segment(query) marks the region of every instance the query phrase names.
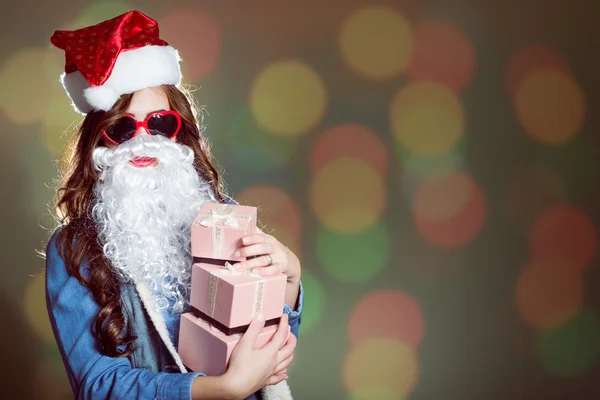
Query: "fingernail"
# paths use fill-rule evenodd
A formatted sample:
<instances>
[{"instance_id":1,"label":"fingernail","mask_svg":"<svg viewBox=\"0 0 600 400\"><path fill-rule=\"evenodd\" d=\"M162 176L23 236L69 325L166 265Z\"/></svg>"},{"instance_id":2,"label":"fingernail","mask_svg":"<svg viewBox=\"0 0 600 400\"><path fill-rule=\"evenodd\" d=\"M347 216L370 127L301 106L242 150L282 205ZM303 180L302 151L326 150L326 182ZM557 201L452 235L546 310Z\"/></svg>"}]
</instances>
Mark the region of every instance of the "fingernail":
<instances>
[{"instance_id":1,"label":"fingernail","mask_svg":"<svg viewBox=\"0 0 600 400\"><path fill-rule=\"evenodd\" d=\"M236 251L235 253L234 251L234 257L238 258L239 257L241 256L241 252L240 251Z\"/></svg>"},{"instance_id":2,"label":"fingernail","mask_svg":"<svg viewBox=\"0 0 600 400\"><path fill-rule=\"evenodd\" d=\"M242 243L245 244L246 244L248 240L247 237L243 237L242 239Z\"/></svg>"},{"instance_id":3,"label":"fingernail","mask_svg":"<svg viewBox=\"0 0 600 400\"><path fill-rule=\"evenodd\" d=\"M288 375L286 373L285 378L286 381L288 379Z\"/></svg>"},{"instance_id":4,"label":"fingernail","mask_svg":"<svg viewBox=\"0 0 600 400\"><path fill-rule=\"evenodd\" d=\"M231 266L235 269L239 269L241 267L241 263L236 263Z\"/></svg>"},{"instance_id":5,"label":"fingernail","mask_svg":"<svg viewBox=\"0 0 600 400\"><path fill-rule=\"evenodd\" d=\"M260 275L260 271L258 269L254 269L250 272L255 275Z\"/></svg>"}]
</instances>

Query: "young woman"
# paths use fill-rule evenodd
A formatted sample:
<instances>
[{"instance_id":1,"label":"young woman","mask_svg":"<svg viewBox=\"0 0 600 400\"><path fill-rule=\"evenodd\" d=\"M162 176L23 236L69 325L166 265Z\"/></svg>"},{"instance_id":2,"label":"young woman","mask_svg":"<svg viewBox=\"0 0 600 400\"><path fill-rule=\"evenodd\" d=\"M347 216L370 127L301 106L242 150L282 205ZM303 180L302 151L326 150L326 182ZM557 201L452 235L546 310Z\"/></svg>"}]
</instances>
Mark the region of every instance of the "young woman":
<instances>
[{"instance_id":1,"label":"young woman","mask_svg":"<svg viewBox=\"0 0 600 400\"><path fill-rule=\"evenodd\" d=\"M253 269L265 276L281 272L288 277L284 314L270 343L257 349L254 342L265 323L258 318L250 325L233 352L226 372L220 376L206 376L200 371L188 372L177 352L180 314L188 310L192 258L190 254L190 226L199 209L206 201L236 203L223 193L219 175L211 164L209 151L190 98L178 88L180 81L179 58L175 50L159 38L157 22L137 11L132 11L94 26L75 31L57 31L50 41L66 53L66 69L61 80L74 105L85 117L62 163L56 208L60 225L53 234L46 249L47 307L54 332L75 396L86 399L292 399L287 380L287 368L293 359L301 318L303 295L300 280L301 268L298 258L275 238L260 231L244 237L239 251L248 260L234 265L241 270ZM288 323L293 334L288 336Z\"/></svg>"}]
</instances>

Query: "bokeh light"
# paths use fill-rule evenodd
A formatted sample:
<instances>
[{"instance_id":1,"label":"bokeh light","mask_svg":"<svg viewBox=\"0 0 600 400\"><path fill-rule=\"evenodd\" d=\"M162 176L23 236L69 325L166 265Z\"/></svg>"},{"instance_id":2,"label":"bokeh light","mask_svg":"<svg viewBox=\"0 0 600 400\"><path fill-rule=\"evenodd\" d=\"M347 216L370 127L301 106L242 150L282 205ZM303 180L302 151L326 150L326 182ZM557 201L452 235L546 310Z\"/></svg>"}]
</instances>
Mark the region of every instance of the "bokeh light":
<instances>
[{"instance_id":1,"label":"bokeh light","mask_svg":"<svg viewBox=\"0 0 600 400\"><path fill-rule=\"evenodd\" d=\"M43 275L38 275L29 279L25 290L24 307L27 320L35 332L46 342L53 342L55 341L50 322L46 307L45 286L45 281Z\"/></svg>"},{"instance_id":2,"label":"bokeh light","mask_svg":"<svg viewBox=\"0 0 600 400\"><path fill-rule=\"evenodd\" d=\"M532 160L516 168L510 175L504 193L504 202L506 206L506 214L510 223L521 232L529 231L530 227L541 211L552 205L566 201L569 197L566 185L556 170L551 166Z\"/></svg>"},{"instance_id":3,"label":"bokeh light","mask_svg":"<svg viewBox=\"0 0 600 400\"><path fill-rule=\"evenodd\" d=\"M414 211L419 217L434 221L446 220L457 214L466 207L472 195L473 182L469 176L459 172L450 172L431 177L423 182L415 197Z\"/></svg>"},{"instance_id":4,"label":"bokeh light","mask_svg":"<svg viewBox=\"0 0 600 400\"><path fill-rule=\"evenodd\" d=\"M551 259L535 259L522 270L517 281L515 294L517 308L522 319L530 325L539 329L552 329L562 325L573 317L581 306L583 301L583 281L581 272L567 262Z\"/></svg>"},{"instance_id":5,"label":"bokeh light","mask_svg":"<svg viewBox=\"0 0 600 400\"><path fill-rule=\"evenodd\" d=\"M560 204L547 208L535 221L530 232L530 250L534 259L547 259L564 260L574 267L580 269L588 267L596 255L597 249L598 234L589 215L576 207L568 204Z\"/></svg>"},{"instance_id":6,"label":"bokeh light","mask_svg":"<svg viewBox=\"0 0 600 400\"><path fill-rule=\"evenodd\" d=\"M115 17L131 10L136 9L136 7L130 3L116 0L110 0L106 1L100 0L92 3L73 21L68 24L64 29L69 30L73 30L95 25Z\"/></svg>"},{"instance_id":7,"label":"bokeh light","mask_svg":"<svg viewBox=\"0 0 600 400\"><path fill-rule=\"evenodd\" d=\"M407 150L422 155L438 155L450 151L464 134L465 127L463 106L460 100L452 90L443 84L431 82L416 82L403 87L395 94L391 104L390 113L390 124L396 138Z\"/></svg>"},{"instance_id":8,"label":"bokeh light","mask_svg":"<svg viewBox=\"0 0 600 400\"><path fill-rule=\"evenodd\" d=\"M304 334L312 330L319 331L315 329L318 325L318 322L322 319L325 312L325 302L326 304L325 288L311 270L306 268L303 268L301 277L303 286L305 303L307 306L303 308L302 315L302 322L299 329L300 334Z\"/></svg>"},{"instance_id":9,"label":"bokeh light","mask_svg":"<svg viewBox=\"0 0 600 400\"><path fill-rule=\"evenodd\" d=\"M346 388L353 396L363 399L364 393L379 390L389 391L401 399L408 399L418 382L420 371L420 366L416 353L410 346L395 339L385 338L365 340L352 348L343 361L343 381Z\"/></svg>"},{"instance_id":10,"label":"bokeh light","mask_svg":"<svg viewBox=\"0 0 600 400\"><path fill-rule=\"evenodd\" d=\"M422 312L418 304L413 297L406 293L390 290L381 290L367 294L356 304L351 312L348 329L350 344L355 345L367 340L384 337L396 339L416 349L423 339L424 331L424 324Z\"/></svg>"},{"instance_id":11,"label":"bokeh light","mask_svg":"<svg viewBox=\"0 0 600 400\"><path fill-rule=\"evenodd\" d=\"M358 10L349 17L342 26L339 39L339 44L342 58L349 68L361 75L371 79L380 80L392 78L402 72L408 64L412 53L413 43L411 28L407 20L399 13L391 8L383 6L371 6Z\"/></svg>"},{"instance_id":12,"label":"bokeh light","mask_svg":"<svg viewBox=\"0 0 600 400\"><path fill-rule=\"evenodd\" d=\"M44 347L44 356L46 359L54 361L58 361L57 365L58 363L62 368L63 366L60 351L56 342L52 343L47 343Z\"/></svg>"},{"instance_id":13,"label":"bokeh light","mask_svg":"<svg viewBox=\"0 0 600 400\"><path fill-rule=\"evenodd\" d=\"M327 93L325 84L319 75L309 66L299 61L293 60L283 60L270 65L261 72L254 80L250 95L250 102L252 114L262 128L275 135L288 136L296 136L304 134L312 129L319 123L323 116L327 105Z\"/></svg>"},{"instance_id":14,"label":"bokeh light","mask_svg":"<svg viewBox=\"0 0 600 400\"><path fill-rule=\"evenodd\" d=\"M464 245L473 240L483 227L486 217L487 209L485 197L476 183L468 176L459 172L450 172L425 179L415 197L413 208L415 223L422 236L431 243L443 247L455 247Z\"/></svg>"},{"instance_id":15,"label":"bokeh light","mask_svg":"<svg viewBox=\"0 0 600 400\"><path fill-rule=\"evenodd\" d=\"M567 187L570 201L584 201L591 195L597 192L600 179L600 148L597 140L598 136L590 135L577 135L564 145L558 146L538 146L535 153L531 155L556 170Z\"/></svg>"},{"instance_id":16,"label":"bokeh light","mask_svg":"<svg viewBox=\"0 0 600 400\"><path fill-rule=\"evenodd\" d=\"M161 37L178 50L182 59L182 70L184 81L196 81L204 78L212 72L220 59L222 45L221 30L217 23L207 14L191 9L183 9L179 8L171 11L159 20Z\"/></svg>"},{"instance_id":17,"label":"bokeh light","mask_svg":"<svg viewBox=\"0 0 600 400\"><path fill-rule=\"evenodd\" d=\"M322 227L316 235L316 250L319 261L329 274L341 281L347 283L356 283L365 282L371 279L385 267L389 259L390 247L388 230L380 220L372 225L368 229L354 235L346 235L337 233Z\"/></svg>"},{"instance_id":18,"label":"bokeh light","mask_svg":"<svg viewBox=\"0 0 600 400\"><path fill-rule=\"evenodd\" d=\"M585 101L583 91L577 82L569 75L559 70L551 69L543 69L530 73L522 82L517 92L515 100L515 106L518 118L527 133L543 143L554 145L563 144L579 132L583 125L585 114Z\"/></svg>"},{"instance_id":19,"label":"bokeh light","mask_svg":"<svg viewBox=\"0 0 600 400\"><path fill-rule=\"evenodd\" d=\"M342 157L329 163L314 179L311 186L311 205L319 221L329 229L335 232L343 234L355 234L371 226L381 215L385 206L386 188L383 181L375 169L361 159Z\"/></svg>"},{"instance_id":20,"label":"bokeh light","mask_svg":"<svg viewBox=\"0 0 600 400\"><path fill-rule=\"evenodd\" d=\"M267 171L276 169L289 163L298 145L296 138L290 137L273 136L258 126L248 107L243 107L231 115L226 130L227 142L235 159L244 170L259 173L263 173Z\"/></svg>"},{"instance_id":21,"label":"bokeh light","mask_svg":"<svg viewBox=\"0 0 600 400\"><path fill-rule=\"evenodd\" d=\"M600 321L597 314L589 308L583 308L564 325L553 330L544 330L539 333L538 350L541 360L547 371L555 375L569 377L583 374L591 370L598 363L600 356Z\"/></svg>"},{"instance_id":22,"label":"bokeh light","mask_svg":"<svg viewBox=\"0 0 600 400\"><path fill-rule=\"evenodd\" d=\"M53 156L58 157L62 155L70 138L76 133L80 123L83 118L72 109L68 95L61 87L53 89L42 120L43 132L43 140L48 150Z\"/></svg>"},{"instance_id":23,"label":"bokeh light","mask_svg":"<svg viewBox=\"0 0 600 400\"><path fill-rule=\"evenodd\" d=\"M405 158L402 166L401 179L401 186L404 197L412 203L424 180L430 177L452 172L465 172L467 168L464 158L458 151L451 151L440 155L432 156L425 156L413 154L400 155Z\"/></svg>"},{"instance_id":24,"label":"bokeh light","mask_svg":"<svg viewBox=\"0 0 600 400\"><path fill-rule=\"evenodd\" d=\"M52 161L51 155L43 142L38 135L25 135L13 145L14 166L19 170L25 173L25 178L21 184L21 190L27 194L25 198L28 204L30 210L34 210L35 214L39 217L37 222L42 225L50 218L49 210L54 194L55 187L54 183L57 172L55 168L42 168L41 165L51 165Z\"/></svg>"},{"instance_id":25,"label":"bokeh light","mask_svg":"<svg viewBox=\"0 0 600 400\"><path fill-rule=\"evenodd\" d=\"M319 173L329 162L341 157L350 157L362 159L374 168L380 175L383 179L387 175L388 165L388 161L387 150L379 137L367 127L363 125L355 123L348 123L334 126L320 135L315 143L312 151L311 164L313 173Z\"/></svg>"},{"instance_id":26,"label":"bokeh light","mask_svg":"<svg viewBox=\"0 0 600 400\"><path fill-rule=\"evenodd\" d=\"M508 63L507 76L507 80L508 90L512 97L515 97L521 85L525 78L535 71L551 68L555 70L561 71L567 75L571 74L571 70L566 60L553 49L547 45L539 44L528 44L520 47L511 57Z\"/></svg>"},{"instance_id":27,"label":"bokeh light","mask_svg":"<svg viewBox=\"0 0 600 400\"><path fill-rule=\"evenodd\" d=\"M44 359L37 363L35 369L35 379L32 386L33 386L34 399L39 400L46 400L67 399L73 397L73 392L61 359L56 360L52 359Z\"/></svg>"},{"instance_id":28,"label":"bokeh light","mask_svg":"<svg viewBox=\"0 0 600 400\"><path fill-rule=\"evenodd\" d=\"M430 21L414 29L414 52L406 72L415 81L430 81L442 83L454 90L459 91L469 86L473 79L476 67L476 58L474 49L468 37L455 26L441 21Z\"/></svg>"},{"instance_id":29,"label":"bokeh light","mask_svg":"<svg viewBox=\"0 0 600 400\"><path fill-rule=\"evenodd\" d=\"M300 252L302 224L301 214L297 204L293 198L286 192L280 188L274 186L262 185L255 185L244 189L235 196L237 202L243 205L250 205L258 208L258 225L266 233L271 234L297 254Z\"/></svg>"},{"instance_id":30,"label":"bokeh light","mask_svg":"<svg viewBox=\"0 0 600 400\"><path fill-rule=\"evenodd\" d=\"M397 393L391 388L384 387L378 386L380 387L365 387L361 388L354 393L346 395L346 400L405 400L405 397Z\"/></svg>"},{"instance_id":31,"label":"bokeh light","mask_svg":"<svg viewBox=\"0 0 600 400\"><path fill-rule=\"evenodd\" d=\"M18 124L29 124L37 122L43 117L46 106L50 98L50 89L52 80L58 80L58 75L52 77L48 76L46 68L47 52L44 48L30 48L21 50L15 53L0 66L0 104L0 110L9 118Z\"/></svg>"}]
</instances>

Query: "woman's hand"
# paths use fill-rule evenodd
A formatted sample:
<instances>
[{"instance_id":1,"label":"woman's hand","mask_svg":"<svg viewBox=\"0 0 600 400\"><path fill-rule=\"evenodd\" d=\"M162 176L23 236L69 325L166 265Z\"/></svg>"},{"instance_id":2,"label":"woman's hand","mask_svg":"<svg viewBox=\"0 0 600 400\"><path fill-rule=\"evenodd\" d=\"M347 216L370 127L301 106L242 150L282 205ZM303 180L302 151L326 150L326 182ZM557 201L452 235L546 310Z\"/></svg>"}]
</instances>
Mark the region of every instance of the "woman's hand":
<instances>
[{"instance_id":1,"label":"woman's hand","mask_svg":"<svg viewBox=\"0 0 600 400\"><path fill-rule=\"evenodd\" d=\"M276 332L269 342L260 348L256 348L256 341L261 331L264 327L264 321L253 321L232 352L227 371L223 376L227 381L236 397L243 399L267 385L273 385L287 379L286 371L293 358L296 342L295 336L289 332L288 316L284 314L281 319Z\"/></svg>"},{"instance_id":2,"label":"woman's hand","mask_svg":"<svg viewBox=\"0 0 600 400\"><path fill-rule=\"evenodd\" d=\"M285 302L292 310L296 309L299 293L300 286L301 268L298 257L290 250L273 236L266 234L257 227L257 232L243 237L242 240L242 246L237 250L240 256L250 258L245 261L232 265L240 270L254 270L262 276L269 276L281 273L287 277L287 281L285 297Z\"/></svg>"},{"instance_id":3,"label":"woman's hand","mask_svg":"<svg viewBox=\"0 0 600 400\"><path fill-rule=\"evenodd\" d=\"M234 267L242 270L254 270L263 276L270 276L278 273L282 273L287 276L287 281L291 283L295 283L299 282L301 273L301 266L298 258L294 253L272 236L263 232L257 227L257 232L246 236L242 238L242 245L235 255L249 258L248 260L235 264Z\"/></svg>"}]
</instances>

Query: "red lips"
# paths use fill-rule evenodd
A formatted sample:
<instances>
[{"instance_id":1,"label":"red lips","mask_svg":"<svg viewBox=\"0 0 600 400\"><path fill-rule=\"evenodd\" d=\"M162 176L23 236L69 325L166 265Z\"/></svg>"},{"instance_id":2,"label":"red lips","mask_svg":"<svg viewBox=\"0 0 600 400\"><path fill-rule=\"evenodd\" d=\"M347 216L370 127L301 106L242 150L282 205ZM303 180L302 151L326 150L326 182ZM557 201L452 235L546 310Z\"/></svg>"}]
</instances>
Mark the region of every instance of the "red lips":
<instances>
[{"instance_id":1,"label":"red lips","mask_svg":"<svg viewBox=\"0 0 600 400\"><path fill-rule=\"evenodd\" d=\"M157 162L157 159L153 157L134 157L128 162L132 165L141 168L150 166L156 162Z\"/></svg>"}]
</instances>

